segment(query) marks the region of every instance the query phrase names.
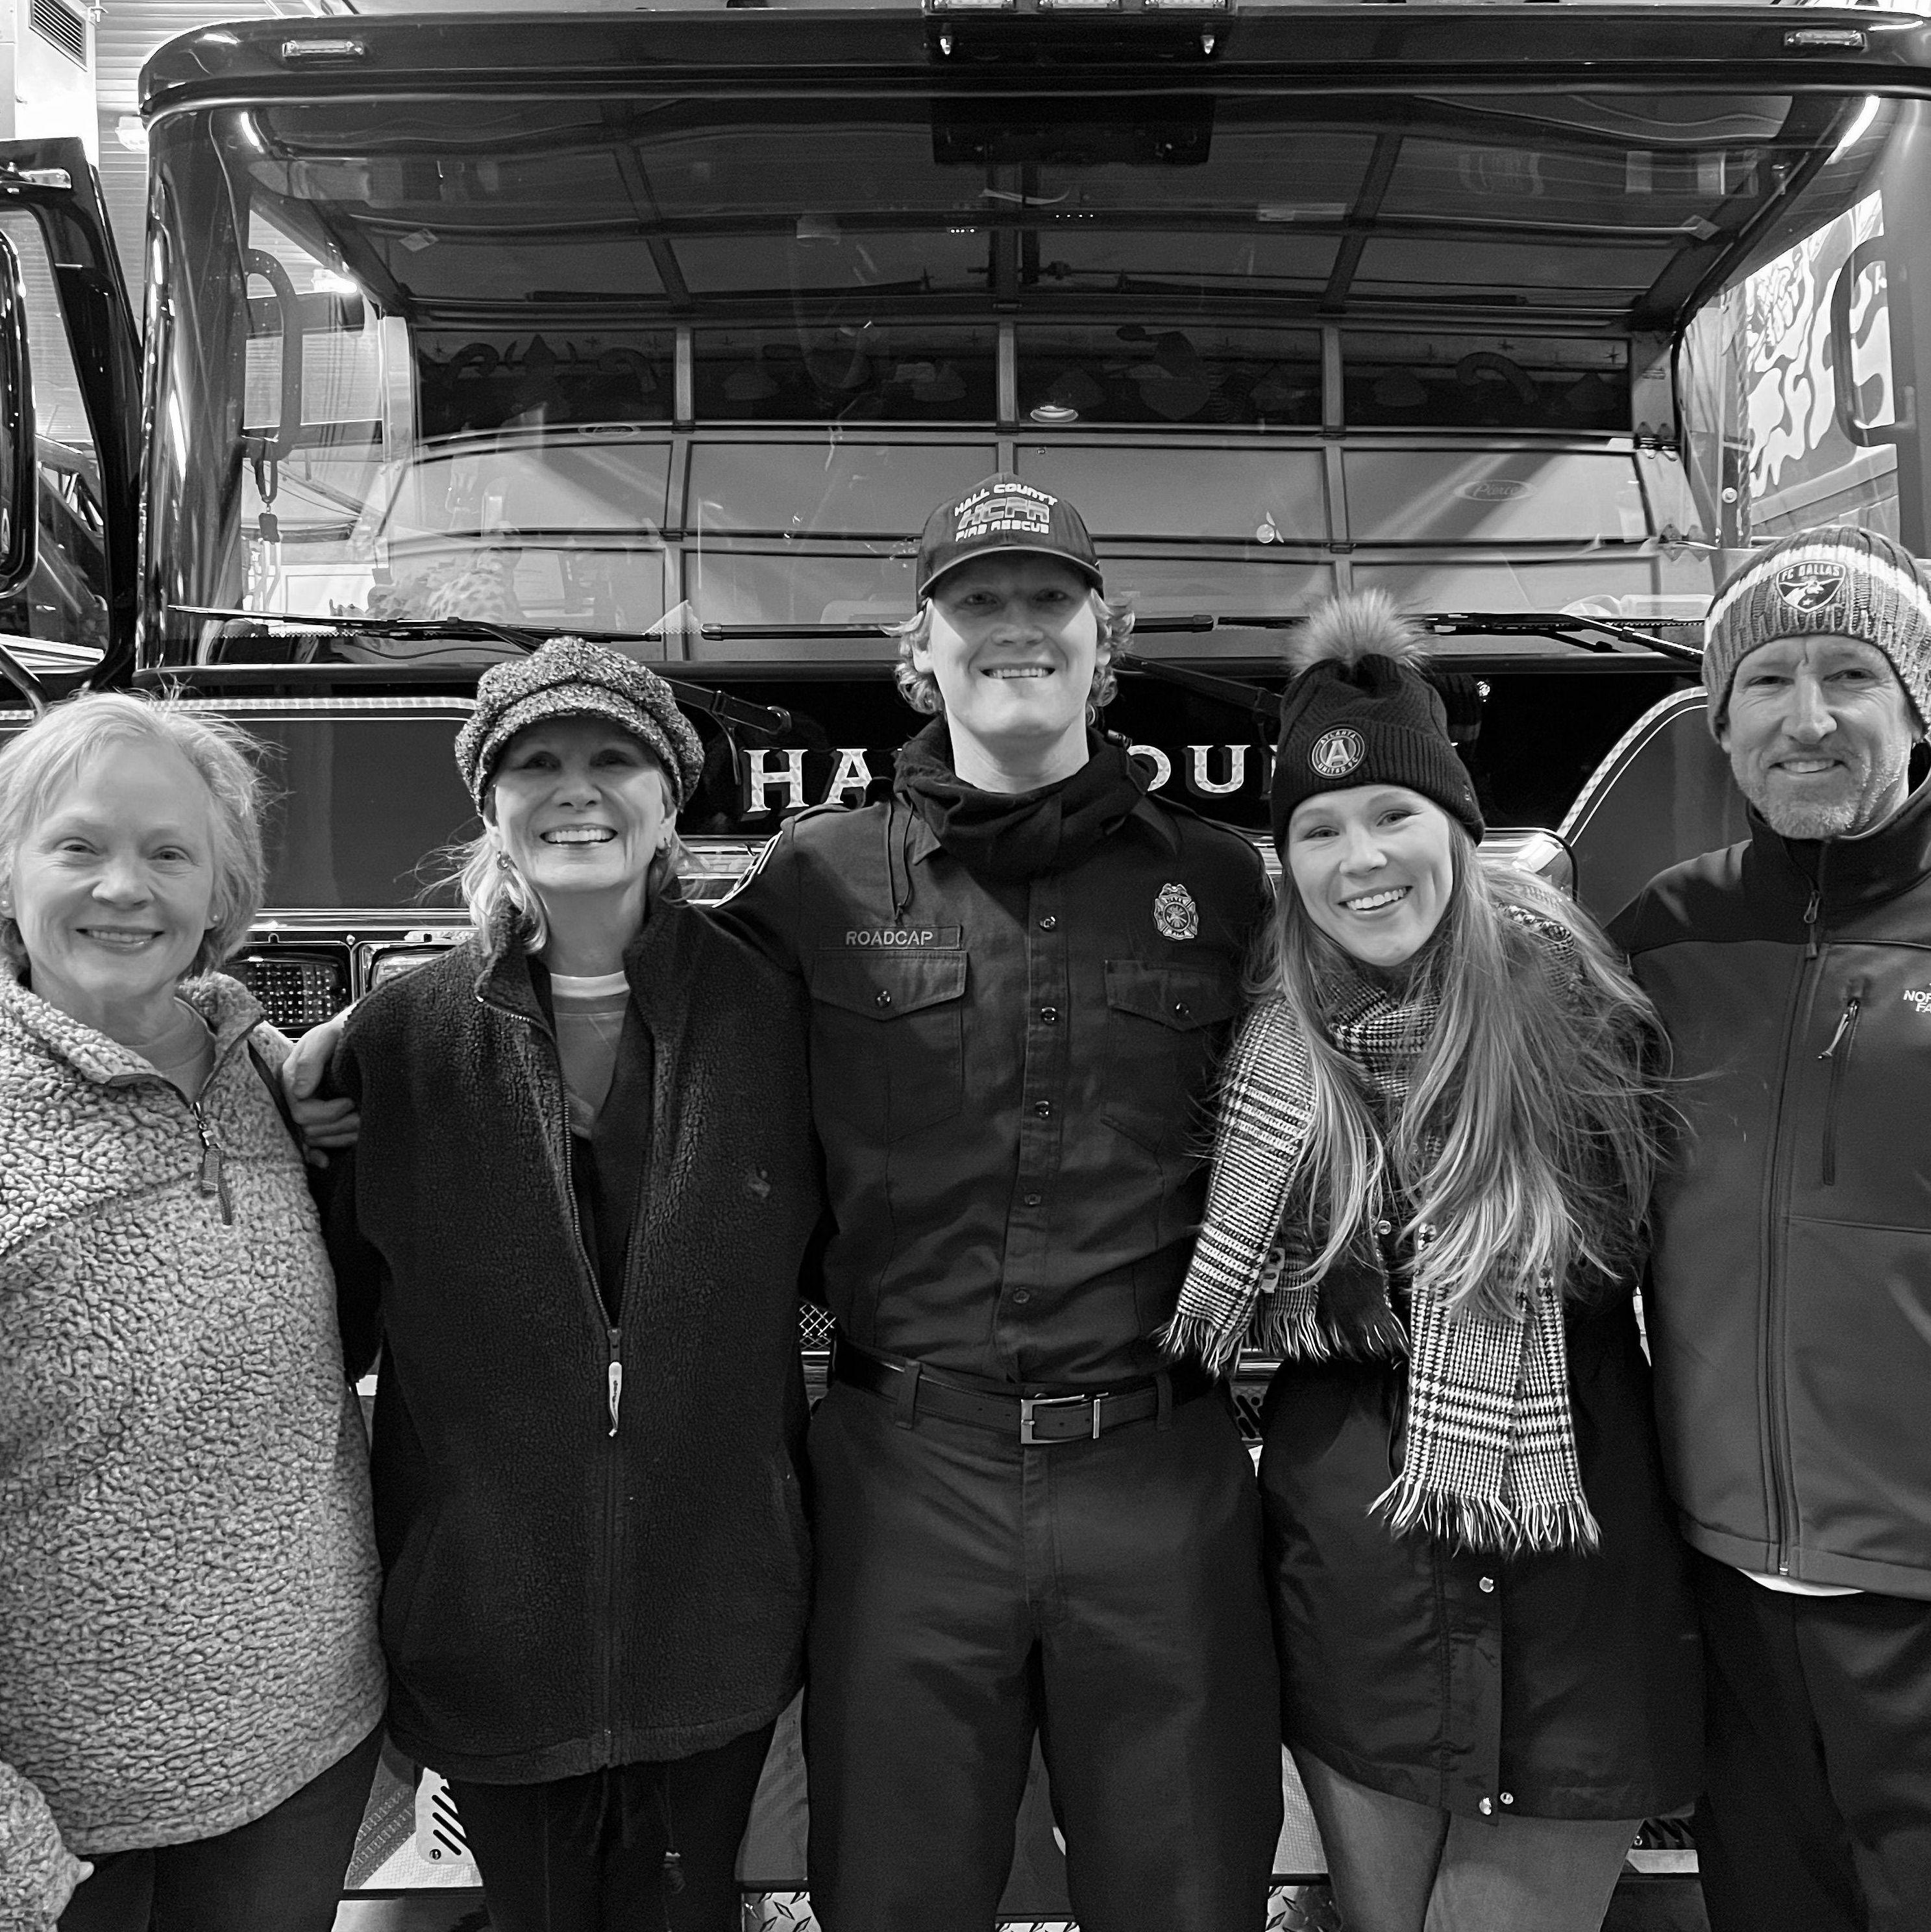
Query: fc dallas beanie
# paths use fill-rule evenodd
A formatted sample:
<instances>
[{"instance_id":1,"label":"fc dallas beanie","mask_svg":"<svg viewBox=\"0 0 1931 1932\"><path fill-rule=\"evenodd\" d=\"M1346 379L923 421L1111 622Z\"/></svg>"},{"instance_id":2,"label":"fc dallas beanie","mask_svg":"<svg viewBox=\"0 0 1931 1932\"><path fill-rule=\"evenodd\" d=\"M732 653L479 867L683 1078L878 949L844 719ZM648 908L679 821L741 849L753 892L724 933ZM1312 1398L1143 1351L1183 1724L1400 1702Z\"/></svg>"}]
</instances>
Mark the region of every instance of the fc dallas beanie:
<instances>
[{"instance_id":1,"label":"fc dallas beanie","mask_svg":"<svg viewBox=\"0 0 1931 1932\"><path fill-rule=\"evenodd\" d=\"M1738 664L1749 652L1778 638L1807 634L1839 635L1865 640L1883 652L1896 673L1921 726L1931 718L1931 593L1910 554L1880 532L1840 525L1804 532L1772 544L1747 560L1718 591L1706 618L1703 668L1712 734L1722 728Z\"/></svg>"}]
</instances>

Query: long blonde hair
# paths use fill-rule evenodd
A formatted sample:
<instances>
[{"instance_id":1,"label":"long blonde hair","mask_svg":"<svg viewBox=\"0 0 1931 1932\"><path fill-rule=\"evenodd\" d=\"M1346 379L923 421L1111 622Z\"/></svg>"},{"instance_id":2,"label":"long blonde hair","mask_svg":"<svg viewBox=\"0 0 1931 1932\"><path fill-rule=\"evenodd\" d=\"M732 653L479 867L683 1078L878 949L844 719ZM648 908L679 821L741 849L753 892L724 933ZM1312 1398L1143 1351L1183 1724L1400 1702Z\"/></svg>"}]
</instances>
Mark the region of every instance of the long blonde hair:
<instances>
[{"instance_id":1,"label":"long blonde hair","mask_svg":"<svg viewBox=\"0 0 1931 1932\"><path fill-rule=\"evenodd\" d=\"M1363 1074L1329 1037L1328 1019L1360 969L1310 919L1291 879L1285 880L1255 963L1254 992L1284 1000L1307 1042L1313 1099L1312 1125L1295 1163L1289 1213L1306 1216L1320 1245L1311 1269L1317 1279L1359 1242L1392 1196L1407 1205L1407 1244L1424 1228L1432 1232L1417 1255L1417 1272L1455 1309L1512 1316L1519 1288L1546 1276L1577 1295L1596 1277L1625 1275L1641 1250L1642 1226L1672 1113L1660 1095L1667 1042L1654 1007L1618 962L1588 915L1527 873L1483 866L1471 841L1456 833L1450 898L1438 929L1408 969L1407 996L1432 996L1437 1015L1427 1037L1417 1039L1405 1102L1385 1127L1378 1119ZM1574 943L1573 977L1546 939L1509 914L1511 908L1563 928Z\"/></svg>"}]
</instances>

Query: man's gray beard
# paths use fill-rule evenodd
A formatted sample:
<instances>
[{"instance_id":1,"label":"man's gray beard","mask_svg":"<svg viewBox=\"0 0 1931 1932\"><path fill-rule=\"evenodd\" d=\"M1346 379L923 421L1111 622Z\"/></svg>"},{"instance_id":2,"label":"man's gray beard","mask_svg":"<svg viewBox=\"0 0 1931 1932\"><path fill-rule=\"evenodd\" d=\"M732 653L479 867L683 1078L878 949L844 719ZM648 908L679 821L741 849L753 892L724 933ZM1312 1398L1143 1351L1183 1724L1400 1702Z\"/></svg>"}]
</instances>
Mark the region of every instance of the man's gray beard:
<instances>
[{"instance_id":1,"label":"man's gray beard","mask_svg":"<svg viewBox=\"0 0 1931 1932\"><path fill-rule=\"evenodd\" d=\"M1861 801L1847 800L1834 803L1795 802L1775 807L1761 798L1750 801L1774 831L1786 838L1799 841L1824 841L1847 836L1860 829L1857 823Z\"/></svg>"},{"instance_id":2,"label":"man's gray beard","mask_svg":"<svg viewBox=\"0 0 1931 1932\"><path fill-rule=\"evenodd\" d=\"M1832 801L1791 800L1771 804L1766 790L1753 790L1738 778L1739 788L1775 832L1787 838L1801 841L1824 841L1852 836L1867 830L1887 814L1879 805L1908 774L1910 748L1907 746L1892 770L1874 771L1867 791L1861 787L1856 794Z\"/></svg>"}]
</instances>

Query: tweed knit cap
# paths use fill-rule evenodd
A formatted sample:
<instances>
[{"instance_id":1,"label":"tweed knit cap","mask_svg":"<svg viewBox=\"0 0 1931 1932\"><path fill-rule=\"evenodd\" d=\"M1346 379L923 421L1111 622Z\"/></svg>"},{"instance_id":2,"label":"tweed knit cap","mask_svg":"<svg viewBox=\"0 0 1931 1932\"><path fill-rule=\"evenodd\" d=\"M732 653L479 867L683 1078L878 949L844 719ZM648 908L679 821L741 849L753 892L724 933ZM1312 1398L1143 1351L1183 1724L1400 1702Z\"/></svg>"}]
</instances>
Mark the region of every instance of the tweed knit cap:
<instances>
[{"instance_id":1,"label":"tweed knit cap","mask_svg":"<svg viewBox=\"0 0 1931 1932\"><path fill-rule=\"evenodd\" d=\"M528 726L553 718L592 715L607 718L640 741L667 775L680 811L696 789L704 764L701 742L663 680L641 664L580 638L562 637L550 640L529 656L491 667L479 680L474 712L457 736L454 753L463 779L480 808L500 757L515 734Z\"/></svg>"},{"instance_id":2,"label":"tweed knit cap","mask_svg":"<svg viewBox=\"0 0 1931 1932\"><path fill-rule=\"evenodd\" d=\"M1707 616L1703 669L1712 734L1723 727L1738 665L1747 653L1774 640L1794 636L1828 634L1860 639L1882 650L1897 676L1921 727L1931 718L1931 593L1910 554L1879 532L1840 525L1803 532L1768 547L1749 560L1718 591Z\"/></svg>"},{"instance_id":3,"label":"tweed knit cap","mask_svg":"<svg viewBox=\"0 0 1931 1932\"><path fill-rule=\"evenodd\" d=\"M1297 674L1282 696L1281 735L1272 778L1271 820L1276 848L1284 846L1292 812L1304 800L1322 793L1378 784L1402 786L1432 800L1479 842L1485 828L1471 780L1450 736L1444 704L1420 670L1424 658L1420 635L1385 592L1372 590L1329 601L1315 610L1288 646Z\"/></svg>"}]
</instances>

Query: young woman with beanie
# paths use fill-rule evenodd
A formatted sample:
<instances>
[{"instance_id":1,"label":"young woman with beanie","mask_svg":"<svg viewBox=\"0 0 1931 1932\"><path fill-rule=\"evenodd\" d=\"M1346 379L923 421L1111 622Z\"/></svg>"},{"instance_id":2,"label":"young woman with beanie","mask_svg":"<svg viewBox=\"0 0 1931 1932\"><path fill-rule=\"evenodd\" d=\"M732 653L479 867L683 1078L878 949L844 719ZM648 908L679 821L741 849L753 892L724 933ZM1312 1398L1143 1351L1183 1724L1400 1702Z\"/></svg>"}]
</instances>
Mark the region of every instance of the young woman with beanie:
<instances>
[{"instance_id":1,"label":"young woman with beanie","mask_svg":"<svg viewBox=\"0 0 1931 1932\"><path fill-rule=\"evenodd\" d=\"M1660 1041L1654 1012L1581 910L1527 876L1478 860L1483 819L1407 622L1372 592L1324 608L1300 634L1273 778L1273 823L1287 875L1255 977L1258 995L1226 1066L1205 1221L1168 1342L1215 1366L1249 1342L1282 1360L1265 1405L1261 1473L1287 1739L1301 1771L1349 1932L1596 1932L1640 1820L1693 1799L1699 1780L1699 1658L1678 1541L1665 1497L1632 1295L1664 1114L1652 1077Z\"/></svg>"},{"instance_id":2,"label":"young woman with beanie","mask_svg":"<svg viewBox=\"0 0 1931 1932\"><path fill-rule=\"evenodd\" d=\"M701 772L701 746L661 680L610 650L565 638L484 674L455 754L484 822L460 876L475 933L445 957L375 989L349 1016L333 1076L361 1120L330 1219L353 1368L382 1346L373 1466L394 1741L450 1781L497 1932L738 1932L735 1862L775 1718L799 1688L810 1561L799 1479L806 1410L796 1339L798 1274L819 1210L800 998L785 976L673 893L676 814Z\"/></svg>"}]
</instances>

